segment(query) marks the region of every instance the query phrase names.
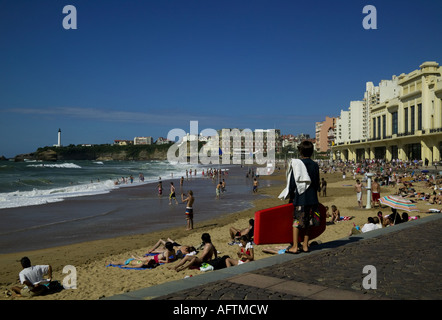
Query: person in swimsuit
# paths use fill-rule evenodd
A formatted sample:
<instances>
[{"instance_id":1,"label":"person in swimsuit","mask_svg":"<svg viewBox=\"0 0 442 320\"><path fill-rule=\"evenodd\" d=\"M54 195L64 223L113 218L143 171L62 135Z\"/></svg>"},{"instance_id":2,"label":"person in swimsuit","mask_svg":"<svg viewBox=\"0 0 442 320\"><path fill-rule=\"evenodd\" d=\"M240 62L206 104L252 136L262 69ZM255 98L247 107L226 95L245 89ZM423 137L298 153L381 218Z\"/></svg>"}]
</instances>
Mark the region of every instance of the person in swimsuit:
<instances>
[{"instance_id":1,"label":"person in swimsuit","mask_svg":"<svg viewBox=\"0 0 442 320\"><path fill-rule=\"evenodd\" d=\"M255 178L254 177L253 186L253 193L257 193L258 191L258 187L259 183L257 179Z\"/></svg>"},{"instance_id":2,"label":"person in swimsuit","mask_svg":"<svg viewBox=\"0 0 442 320\"><path fill-rule=\"evenodd\" d=\"M123 267L136 268L145 268L152 267L156 264L172 262L176 260L176 253L173 247L173 242L166 242L165 246L166 248L165 250L157 254L143 257L135 256L123 261L110 262L110 264L115 265L119 265Z\"/></svg>"},{"instance_id":3,"label":"person in swimsuit","mask_svg":"<svg viewBox=\"0 0 442 320\"><path fill-rule=\"evenodd\" d=\"M232 241L228 244L230 245L234 245L237 241L238 242L240 237L245 235L246 236L251 240L253 238L254 234L254 219L250 219L249 221L249 225L248 227L243 229L239 229L234 227L230 227L229 231L230 237Z\"/></svg>"},{"instance_id":4,"label":"person in swimsuit","mask_svg":"<svg viewBox=\"0 0 442 320\"><path fill-rule=\"evenodd\" d=\"M195 247L186 245L182 245L178 244L175 240L168 238L167 241L160 239L158 241L145 255L146 255L154 253L162 253L166 248L165 246L167 242L171 242L173 246L173 247L177 247L176 252L176 257L179 258L183 258L184 256L188 254L193 255L191 254L196 254L196 250Z\"/></svg>"},{"instance_id":5,"label":"person in swimsuit","mask_svg":"<svg viewBox=\"0 0 442 320\"><path fill-rule=\"evenodd\" d=\"M355 183L354 189L356 192L358 204L359 208L363 208L362 201L362 190L363 186L359 179L357 180L356 181L356 185Z\"/></svg>"},{"instance_id":6,"label":"person in swimsuit","mask_svg":"<svg viewBox=\"0 0 442 320\"><path fill-rule=\"evenodd\" d=\"M229 267L238 265L249 262L254 260L254 251L252 243L249 241L248 237L244 235L240 237L240 249L237 254L239 259L239 260L231 258L227 258L226 261L226 266Z\"/></svg>"},{"instance_id":7,"label":"person in swimsuit","mask_svg":"<svg viewBox=\"0 0 442 320\"><path fill-rule=\"evenodd\" d=\"M221 182L219 182L216 187L216 199L220 199L221 190L222 186Z\"/></svg>"},{"instance_id":8,"label":"person in swimsuit","mask_svg":"<svg viewBox=\"0 0 442 320\"><path fill-rule=\"evenodd\" d=\"M161 197L162 195L162 182L160 179L157 186L158 190L158 196Z\"/></svg>"},{"instance_id":9,"label":"person in swimsuit","mask_svg":"<svg viewBox=\"0 0 442 320\"><path fill-rule=\"evenodd\" d=\"M187 226L186 230L192 230L193 228L193 205L194 201L193 192L192 190L189 190L187 196L187 198L184 198L184 194L181 194L181 198L183 203L186 202L186 210L185 214L186 216Z\"/></svg>"},{"instance_id":10,"label":"person in swimsuit","mask_svg":"<svg viewBox=\"0 0 442 320\"><path fill-rule=\"evenodd\" d=\"M178 204L178 202L176 198L175 192L175 188L172 181L171 183L170 181L170 191L169 200L169 204L172 204L172 199L175 199L176 204Z\"/></svg>"}]
</instances>

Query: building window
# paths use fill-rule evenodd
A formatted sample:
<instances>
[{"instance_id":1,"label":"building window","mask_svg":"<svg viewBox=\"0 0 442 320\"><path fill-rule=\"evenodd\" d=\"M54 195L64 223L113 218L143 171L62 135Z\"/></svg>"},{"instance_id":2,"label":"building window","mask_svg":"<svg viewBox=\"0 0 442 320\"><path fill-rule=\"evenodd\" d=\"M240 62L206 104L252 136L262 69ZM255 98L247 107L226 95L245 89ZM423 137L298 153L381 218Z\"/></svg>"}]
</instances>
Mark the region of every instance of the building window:
<instances>
[{"instance_id":1,"label":"building window","mask_svg":"<svg viewBox=\"0 0 442 320\"><path fill-rule=\"evenodd\" d=\"M422 130L422 104L418 104L418 110L417 108L418 116L418 125L417 123L418 127L417 130Z\"/></svg>"},{"instance_id":2,"label":"building window","mask_svg":"<svg viewBox=\"0 0 442 320\"><path fill-rule=\"evenodd\" d=\"M383 115L382 118L382 138L385 139L386 137L386 115Z\"/></svg>"},{"instance_id":3,"label":"building window","mask_svg":"<svg viewBox=\"0 0 442 320\"><path fill-rule=\"evenodd\" d=\"M398 113L397 111L392 113L392 134L398 134Z\"/></svg>"},{"instance_id":4,"label":"building window","mask_svg":"<svg viewBox=\"0 0 442 320\"><path fill-rule=\"evenodd\" d=\"M373 118L373 137L375 140L376 136L376 118Z\"/></svg>"},{"instance_id":5,"label":"building window","mask_svg":"<svg viewBox=\"0 0 442 320\"><path fill-rule=\"evenodd\" d=\"M411 106L411 133L414 134L415 128L415 106Z\"/></svg>"},{"instance_id":6,"label":"building window","mask_svg":"<svg viewBox=\"0 0 442 320\"><path fill-rule=\"evenodd\" d=\"M377 128L377 137L380 138L381 136L381 118L379 115L377 122L378 123Z\"/></svg>"},{"instance_id":7,"label":"building window","mask_svg":"<svg viewBox=\"0 0 442 320\"><path fill-rule=\"evenodd\" d=\"M404 133L406 133L407 135L408 131L408 108L404 108Z\"/></svg>"}]
</instances>

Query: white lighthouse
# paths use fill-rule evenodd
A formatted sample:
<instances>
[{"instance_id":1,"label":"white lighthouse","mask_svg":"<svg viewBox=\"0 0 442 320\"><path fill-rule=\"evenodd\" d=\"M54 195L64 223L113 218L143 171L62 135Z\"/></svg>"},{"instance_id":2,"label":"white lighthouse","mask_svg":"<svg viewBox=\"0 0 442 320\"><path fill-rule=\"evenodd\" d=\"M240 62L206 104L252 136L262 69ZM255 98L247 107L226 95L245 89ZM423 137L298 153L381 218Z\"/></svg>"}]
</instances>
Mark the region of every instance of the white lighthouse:
<instances>
[{"instance_id":1,"label":"white lighthouse","mask_svg":"<svg viewBox=\"0 0 442 320\"><path fill-rule=\"evenodd\" d=\"M61 147L61 129L59 129L58 132L58 143L54 146L58 147Z\"/></svg>"}]
</instances>

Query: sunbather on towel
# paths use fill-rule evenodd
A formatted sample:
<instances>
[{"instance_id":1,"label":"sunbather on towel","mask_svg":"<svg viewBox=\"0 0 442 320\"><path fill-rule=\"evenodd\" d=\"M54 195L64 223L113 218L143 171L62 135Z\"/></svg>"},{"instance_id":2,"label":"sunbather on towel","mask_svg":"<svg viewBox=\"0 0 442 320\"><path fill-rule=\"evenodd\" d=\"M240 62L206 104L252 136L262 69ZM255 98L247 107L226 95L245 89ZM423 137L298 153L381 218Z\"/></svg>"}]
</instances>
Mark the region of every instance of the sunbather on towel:
<instances>
[{"instance_id":1,"label":"sunbather on towel","mask_svg":"<svg viewBox=\"0 0 442 320\"><path fill-rule=\"evenodd\" d=\"M129 259L122 261L112 262L109 264L115 265L119 265L123 267L138 268L142 268L151 267L155 265L161 263L168 263L174 261L176 258L176 253L171 242L166 242L165 246L166 248L165 250L157 254L141 257L137 256L133 256Z\"/></svg>"},{"instance_id":2,"label":"sunbather on towel","mask_svg":"<svg viewBox=\"0 0 442 320\"><path fill-rule=\"evenodd\" d=\"M163 239L159 239L159 240L152 249L149 250L145 255L145 256L149 255L153 253L163 253L166 248L165 246L167 242L171 242L173 246L173 247L177 247L176 252L176 257L178 258L182 258L187 255L190 254L196 254L196 250L195 247L191 246L183 245L178 244L177 242L169 238L165 242Z\"/></svg>"}]
</instances>

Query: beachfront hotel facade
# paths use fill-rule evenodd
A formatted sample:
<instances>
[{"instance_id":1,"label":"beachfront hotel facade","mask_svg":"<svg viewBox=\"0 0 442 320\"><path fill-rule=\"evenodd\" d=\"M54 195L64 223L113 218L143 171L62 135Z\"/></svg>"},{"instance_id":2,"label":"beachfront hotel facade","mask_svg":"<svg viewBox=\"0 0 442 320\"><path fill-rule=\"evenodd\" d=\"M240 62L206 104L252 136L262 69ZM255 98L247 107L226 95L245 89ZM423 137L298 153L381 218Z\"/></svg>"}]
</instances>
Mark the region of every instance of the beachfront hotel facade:
<instances>
[{"instance_id":1,"label":"beachfront hotel facade","mask_svg":"<svg viewBox=\"0 0 442 320\"><path fill-rule=\"evenodd\" d=\"M430 164L441 160L442 152L442 69L437 62L430 61L422 63L419 68L407 74L403 74L390 80L381 82L378 92L368 87L364 96L364 103L361 108L362 118L362 123L353 121L350 115L353 110L341 111L341 116L337 123L337 137L332 151L332 159L358 161L366 159L383 159L389 161L396 159L406 161L421 160ZM358 130L360 131L359 136L352 135ZM364 127L369 136L363 135ZM366 94L369 88L371 95ZM384 97L382 97L382 87L384 91Z\"/></svg>"}]
</instances>

